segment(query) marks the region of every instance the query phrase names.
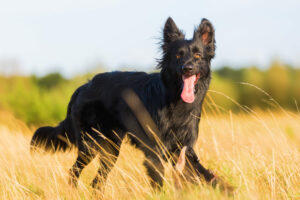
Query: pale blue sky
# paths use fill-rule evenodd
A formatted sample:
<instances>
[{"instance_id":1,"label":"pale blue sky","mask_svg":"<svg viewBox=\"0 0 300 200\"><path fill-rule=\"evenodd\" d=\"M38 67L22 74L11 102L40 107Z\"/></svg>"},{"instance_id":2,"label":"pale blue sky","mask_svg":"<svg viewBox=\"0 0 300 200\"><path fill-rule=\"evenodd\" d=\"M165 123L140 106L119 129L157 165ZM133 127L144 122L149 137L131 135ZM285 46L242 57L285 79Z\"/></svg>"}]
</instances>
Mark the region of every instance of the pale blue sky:
<instances>
[{"instance_id":1,"label":"pale blue sky","mask_svg":"<svg viewBox=\"0 0 300 200\"><path fill-rule=\"evenodd\" d=\"M111 0L107 1L95 0L0 0L0 72L9 71L9 60L16 59L20 66L19 70L26 74L34 73L40 75L58 70L67 76L85 72L90 69L97 63L102 63L110 70L115 70L124 66L138 70L142 70L148 67L153 68L156 64L154 59L160 57L158 44L162 28L167 17L171 16L180 28L186 32L187 37L191 37L194 27L200 23L202 17L208 18L214 25L216 30L217 52L216 58L213 62L213 69L226 64L236 67L255 64L264 67L268 65L272 59L276 58L296 66L300 66L300 0L259 0L197 1L153 0L149 1L129 0Z\"/></svg>"}]
</instances>

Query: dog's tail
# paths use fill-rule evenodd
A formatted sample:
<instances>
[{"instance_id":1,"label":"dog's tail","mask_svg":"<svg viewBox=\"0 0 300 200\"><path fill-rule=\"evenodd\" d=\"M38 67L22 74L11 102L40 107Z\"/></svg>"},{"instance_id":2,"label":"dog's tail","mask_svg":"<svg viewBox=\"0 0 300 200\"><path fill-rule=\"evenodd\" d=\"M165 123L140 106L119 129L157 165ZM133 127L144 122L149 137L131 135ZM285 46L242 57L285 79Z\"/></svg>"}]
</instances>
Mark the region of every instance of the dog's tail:
<instances>
[{"instance_id":1,"label":"dog's tail","mask_svg":"<svg viewBox=\"0 0 300 200\"><path fill-rule=\"evenodd\" d=\"M38 148L43 149L47 151L53 152L58 151L65 151L72 148L74 146L76 146L76 139L75 134L72 129L72 123L71 119L67 117L64 121L61 122L58 126L54 127L47 126L38 128L35 132L31 140L31 150L37 149Z\"/></svg>"}]
</instances>

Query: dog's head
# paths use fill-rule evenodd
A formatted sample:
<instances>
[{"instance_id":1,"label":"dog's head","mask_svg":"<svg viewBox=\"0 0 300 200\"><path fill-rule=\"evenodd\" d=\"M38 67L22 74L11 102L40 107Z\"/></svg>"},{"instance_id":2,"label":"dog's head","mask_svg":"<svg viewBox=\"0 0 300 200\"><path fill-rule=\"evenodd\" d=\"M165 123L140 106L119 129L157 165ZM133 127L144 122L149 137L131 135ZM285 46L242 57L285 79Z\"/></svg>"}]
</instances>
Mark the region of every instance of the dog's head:
<instances>
[{"instance_id":1,"label":"dog's head","mask_svg":"<svg viewBox=\"0 0 300 200\"><path fill-rule=\"evenodd\" d=\"M176 88L181 90L181 97L184 102L189 103L194 102L196 89L195 88L199 80L210 76L210 62L215 54L215 38L214 29L211 23L206 19L202 19L201 24L195 29L193 38L189 40L185 39L184 34L177 27L172 18L168 18L165 24L163 32L163 40L162 44L163 56L159 66L162 70L162 78L166 86Z\"/></svg>"}]
</instances>

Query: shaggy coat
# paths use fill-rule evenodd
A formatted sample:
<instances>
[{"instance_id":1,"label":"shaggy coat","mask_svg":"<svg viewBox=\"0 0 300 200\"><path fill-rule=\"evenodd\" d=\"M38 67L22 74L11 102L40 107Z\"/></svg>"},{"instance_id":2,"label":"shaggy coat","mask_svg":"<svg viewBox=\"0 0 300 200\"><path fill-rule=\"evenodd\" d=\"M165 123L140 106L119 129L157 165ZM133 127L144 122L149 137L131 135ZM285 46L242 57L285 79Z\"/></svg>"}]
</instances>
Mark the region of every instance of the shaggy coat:
<instances>
[{"instance_id":1,"label":"shaggy coat","mask_svg":"<svg viewBox=\"0 0 300 200\"><path fill-rule=\"evenodd\" d=\"M203 19L200 25L196 28L192 39L187 40L171 18L167 18L163 32L162 50L163 54L158 66L160 73L149 74L142 72L114 72L98 74L91 80L77 89L72 96L68 107L66 119L55 127L41 127L35 133L31 142L32 147L40 146L41 142L46 150L65 150L69 147L74 146L78 147L78 156L76 162L70 170L71 182L76 185L76 181L82 170L96 155L100 154L100 166L97 177L92 181L95 187L100 180L105 180L109 172L113 166L119 154L119 148L126 134L138 149L142 150L147 158L144 163L153 185L162 185L163 166L161 161L179 154L182 147L186 146L186 156L199 175L204 176L207 181L213 180L214 176L210 171L205 169L200 163L193 149L195 143L198 137L198 129L203 101L209 87L211 77L210 64L215 52L215 39L213 26L207 19Z\"/></svg>"}]
</instances>

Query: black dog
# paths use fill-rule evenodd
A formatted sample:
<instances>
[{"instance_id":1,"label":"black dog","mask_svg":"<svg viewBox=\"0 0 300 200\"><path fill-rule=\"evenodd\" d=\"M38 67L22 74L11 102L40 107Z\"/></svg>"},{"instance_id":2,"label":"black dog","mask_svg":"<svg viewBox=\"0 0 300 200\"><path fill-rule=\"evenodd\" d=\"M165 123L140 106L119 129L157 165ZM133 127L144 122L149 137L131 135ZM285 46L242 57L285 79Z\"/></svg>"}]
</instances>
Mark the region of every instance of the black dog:
<instances>
[{"instance_id":1,"label":"black dog","mask_svg":"<svg viewBox=\"0 0 300 200\"><path fill-rule=\"evenodd\" d=\"M126 134L135 146L143 151L147 159L144 163L153 184L162 185L163 164L161 158L166 159L180 154L180 149L185 146L186 155L197 174L203 176L207 182L214 180L214 175L200 164L193 148L198 136L198 125L200 121L202 104L210 83L211 76L210 63L215 54L215 38L213 25L205 18L194 32L193 40L186 40L184 35L177 27L172 19L168 18L164 26L162 47L163 55L157 66L161 69L160 73L149 74L141 72L117 72L105 73L97 75L90 81L77 89L71 98L68 108L66 119L56 127L41 127L35 133L31 142L32 148L43 143L46 150L65 150L74 144L78 149L78 157L71 170L71 180L74 185L83 168L99 153L100 157L100 166L97 177L93 181L94 186L101 180L105 180L117 158L122 140Z\"/></svg>"}]
</instances>

